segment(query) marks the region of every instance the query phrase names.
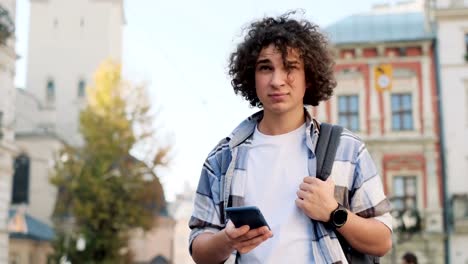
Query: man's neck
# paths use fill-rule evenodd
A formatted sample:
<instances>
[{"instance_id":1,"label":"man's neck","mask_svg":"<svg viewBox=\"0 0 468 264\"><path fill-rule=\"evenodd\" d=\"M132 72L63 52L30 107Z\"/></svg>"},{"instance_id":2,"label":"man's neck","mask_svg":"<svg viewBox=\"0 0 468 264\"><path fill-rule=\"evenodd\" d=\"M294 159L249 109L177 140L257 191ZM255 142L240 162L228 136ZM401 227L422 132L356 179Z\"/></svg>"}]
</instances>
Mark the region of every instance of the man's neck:
<instances>
[{"instance_id":1,"label":"man's neck","mask_svg":"<svg viewBox=\"0 0 468 264\"><path fill-rule=\"evenodd\" d=\"M304 109L302 106L301 108L289 113L285 113L280 115L276 115L272 113L265 111L263 118L260 122L258 126L259 131L264 134L269 135L279 135L287 133L292 131L298 128L305 123L305 116Z\"/></svg>"}]
</instances>

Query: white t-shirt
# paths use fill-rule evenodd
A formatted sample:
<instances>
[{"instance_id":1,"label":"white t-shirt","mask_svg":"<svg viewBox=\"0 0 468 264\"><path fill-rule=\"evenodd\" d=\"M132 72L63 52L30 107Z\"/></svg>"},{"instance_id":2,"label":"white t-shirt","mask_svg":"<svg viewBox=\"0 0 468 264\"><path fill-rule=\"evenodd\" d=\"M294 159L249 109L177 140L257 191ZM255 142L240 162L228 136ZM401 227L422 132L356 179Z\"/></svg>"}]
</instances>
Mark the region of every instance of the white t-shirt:
<instances>
[{"instance_id":1,"label":"white t-shirt","mask_svg":"<svg viewBox=\"0 0 468 264\"><path fill-rule=\"evenodd\" d=\"M312 230L311 220L295 204L299 185L308 174L308 150L305 142L306 124L295 130L281 135L271 136L263 134L256 128L253 137L252 146L248 153L247 164L247 176L245 194L245 204L258 206L273 232L273 237L264 242L249 253L241 255L239 263L279 263L292 263L296 264L312 262L312 252L311 248Z\"/></svg>"}]
</instances>

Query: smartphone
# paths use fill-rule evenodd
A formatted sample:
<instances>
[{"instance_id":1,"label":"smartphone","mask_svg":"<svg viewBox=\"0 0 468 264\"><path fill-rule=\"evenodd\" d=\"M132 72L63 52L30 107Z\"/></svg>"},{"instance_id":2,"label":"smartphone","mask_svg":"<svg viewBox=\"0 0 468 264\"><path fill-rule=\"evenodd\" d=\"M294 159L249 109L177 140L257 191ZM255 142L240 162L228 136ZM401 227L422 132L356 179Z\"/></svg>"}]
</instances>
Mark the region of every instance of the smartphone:
<instances>
[{"instance_id":1,"label":"smartphone","mask_svg":"<svg viewBox=\"0 0 468 264\"><path fill-rule=\"evenodd\" d=\"M236 228L238 228L244 225L249 225L250 229L255 229L263 226L267 226L271 230L263 215L257 206L243 206L241 207L229 207L225 209L228 218L232 221Z\"/></svg>"}]
</instances>

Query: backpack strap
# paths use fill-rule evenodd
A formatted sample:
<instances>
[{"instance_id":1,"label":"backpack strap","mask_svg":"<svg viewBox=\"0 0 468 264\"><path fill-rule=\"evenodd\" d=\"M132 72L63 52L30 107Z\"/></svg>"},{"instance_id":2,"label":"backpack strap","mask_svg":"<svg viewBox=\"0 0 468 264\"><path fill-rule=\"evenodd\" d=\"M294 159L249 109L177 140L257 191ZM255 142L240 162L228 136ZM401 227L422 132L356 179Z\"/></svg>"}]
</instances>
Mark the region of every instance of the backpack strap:
<instances>
[{"instance_id":1,"label":"backpack strap","mask_svg":"<svg viewBox=\"0 0 468 264\"><path fill-rule=\"evenodd\" d=\"M320 123L320 129L319 136L315 152L317 163L317 177L325 181L331 174L332 169L340 139L341 134L343 130L343 127L337 125L333 125L326 123Z\"/></svg>"},{"instance_id":2,"label":"backpack strap","mask_svg":"<svg viewBox=\"0 0 468 264\"><path fill-rule=\"evenodd\" d=\"M326 123L321 123L319 136L315 152L317 164L317 179L326 180L330 176L338 147L340 142L340 137L343 131L343 127ZM380 263L380 259L377 257L361 253L353 249L339 232L335 232L348 262L349 263L360 263L371 264Z\"/></svg>"}]
</instances>

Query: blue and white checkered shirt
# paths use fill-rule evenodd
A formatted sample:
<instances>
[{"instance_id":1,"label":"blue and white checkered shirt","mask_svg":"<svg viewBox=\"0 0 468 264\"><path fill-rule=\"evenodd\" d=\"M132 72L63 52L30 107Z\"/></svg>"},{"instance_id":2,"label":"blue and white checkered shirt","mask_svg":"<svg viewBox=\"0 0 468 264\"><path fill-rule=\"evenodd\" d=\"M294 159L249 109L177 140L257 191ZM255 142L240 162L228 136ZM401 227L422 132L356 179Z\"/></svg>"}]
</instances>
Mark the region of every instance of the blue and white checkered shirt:
<instances>
[{"instance_id":1,"label":"blue and white checkered shirt","mask_svg":"<svg viewBox=\"0 0 468 264\"><path fill-rule=\"evenodd\" d=\"M260 111L245 120L232 132L230 136L222 140L218 144L209 154L203 166L195 197L194 210L189 225L192 231L189 238L190 248L194 239L200 234L206 232L216 233L225 227L227 221L224 209L228 206L244 206L244 197L233 195L230 190L241 188L243 186L231 186L237 182L232 180L237 175L245 173L246 167L247 152L251 144L252 136L256 125L261 119L264 111ZM382 222L391 230L392 224L391 209L390 204L384 193L380 176L363 142L351 132L344 130L341 135L331 175L335 183L335 198L342 205L361 217L377 219ZM311 242L314 263L347 263L334 230L327 227L321 222L311 221L314 230ZM306 119L306 143L309 150L308 167L310 176L316 176L316 158L314 153L319 131L313 120L310 107L305 107ZM225 263L235 263L238 253L234 251Z\"/></svg>"}]
</instances>

